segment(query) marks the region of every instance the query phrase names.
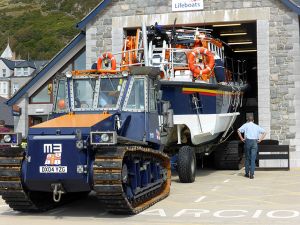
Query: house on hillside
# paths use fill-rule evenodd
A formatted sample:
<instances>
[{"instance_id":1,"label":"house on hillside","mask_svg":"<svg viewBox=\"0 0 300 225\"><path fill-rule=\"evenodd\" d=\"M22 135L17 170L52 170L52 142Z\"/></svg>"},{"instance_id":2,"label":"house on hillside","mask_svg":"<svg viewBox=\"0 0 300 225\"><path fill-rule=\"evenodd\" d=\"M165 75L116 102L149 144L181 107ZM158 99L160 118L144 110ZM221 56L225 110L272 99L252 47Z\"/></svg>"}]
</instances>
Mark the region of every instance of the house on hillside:
<instances>
[{"instance_id":1,"label":"house on hillside","mask_svg":"<svg viewBox=\"0 0 300 225\"><path fill-rule=\"evenodd\" d=\"M1 55L0 60L0 96L8 99L26 83L32 78L33 72L42 67L43 63L45 64L45 61L40 61L34 62L25 60L15 59L15 55L8 44L4 51Z\"/></svg>"}]
</instances>

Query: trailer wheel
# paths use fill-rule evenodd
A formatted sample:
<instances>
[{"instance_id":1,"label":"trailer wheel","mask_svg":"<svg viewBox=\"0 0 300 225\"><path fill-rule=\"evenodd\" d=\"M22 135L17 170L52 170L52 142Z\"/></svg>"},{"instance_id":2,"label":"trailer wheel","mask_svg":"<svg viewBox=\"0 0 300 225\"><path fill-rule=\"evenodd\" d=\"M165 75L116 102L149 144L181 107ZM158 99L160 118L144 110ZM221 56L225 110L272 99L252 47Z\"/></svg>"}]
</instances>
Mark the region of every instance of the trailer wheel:
<instances>
[{"instance_id":1,"label":"trailer wheel","mask_svg":"<svg viewBox=\"0 0 300 225\"><path fill-rule=\"evenodd\" d=\"M179 178L182 183L191 183L195 181L196 167L196 158L194 150L189 146L184 146L180 148L178 155L178 167L177 167Z\"/></svg>"}]
</instances>

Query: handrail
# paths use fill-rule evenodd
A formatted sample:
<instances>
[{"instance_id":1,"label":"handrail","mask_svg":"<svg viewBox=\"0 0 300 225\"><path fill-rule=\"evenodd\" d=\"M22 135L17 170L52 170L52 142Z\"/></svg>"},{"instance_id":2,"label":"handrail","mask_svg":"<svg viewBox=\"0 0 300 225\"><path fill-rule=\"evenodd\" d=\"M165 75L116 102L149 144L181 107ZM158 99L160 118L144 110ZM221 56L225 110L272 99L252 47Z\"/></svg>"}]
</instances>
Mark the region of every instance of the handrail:
<instances>
[{"instance_id":1,"label":"handrail","mask_svg":"<svg viewBox=\"0 0 300 225\"><path fill-rule=\"evenodd\" d=\"M185 58L186 57L176 58L176 54L180 53L185 55L193 49L174 48L168 47L164 48L160 47L159 48L155 47L150 49L152 50L148 53L153 57L149 59L149 66L160 67L165 79L176 78L175 72L177 74L179 73L175 71L183 71L190 70L189 68L188 61L184 62ZM113 53L113 54L117 60L117 70L109 70L93 71L96 73L117 73L125 70L131 66L145 66L144 55L144 48L140 48L136 49L126 50L122 51ZM224 71L230 71L231 79L226 79L225 83L233 82L236 83L245 83L246 65L246 61L236 60L232 58L224 57L224 59L219 56L222 61L223 61L224 65L220 66L216 66L216 68L224 68ZM133 52L137 52L141 59L142 60L133 62L131 57ZM123 61L124 57L128 57L128 62L122 64L121 61ZM164 58L167 56L160 57L163 53L163 52L168 54L168 58ZM198 63L195 63L196 66L202 66Z\"/></svg>"}]
</instances>

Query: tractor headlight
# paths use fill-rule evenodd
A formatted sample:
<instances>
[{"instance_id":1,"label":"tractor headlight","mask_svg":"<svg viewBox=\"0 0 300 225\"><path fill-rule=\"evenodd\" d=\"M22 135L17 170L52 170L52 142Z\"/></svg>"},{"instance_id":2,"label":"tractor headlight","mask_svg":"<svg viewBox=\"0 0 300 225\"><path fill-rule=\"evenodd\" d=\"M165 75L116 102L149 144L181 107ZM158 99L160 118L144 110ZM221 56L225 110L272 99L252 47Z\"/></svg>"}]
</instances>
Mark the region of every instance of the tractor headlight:
<instances>
[{"instance_id":1,"label":"tractor headlight","mask_svg":"<svg viewBox=\"0 0 300 225\"><path fill-rule=\"evenodd\" d=\"M109 140L109 135L106 133L105 133L101 135L101 141L104 142L108 142Z\"/></svg>"},{"instance_id":2,"label":"tractor headlight","mask_svg":"<svg viewBox=\"0 0 300 225\"><path fill-rule=\"evenodd\" d=\"M19 145L21 143L22 139L22 134L20 133L0 133L0 145Z\"/></svg>"},{"instance_id":3,"label":"tractor headlight","mask_svg":"<svg viewBox=\"0 0 300 225\"><path fill-rule=\"evenodd\" d=\"M12 140L11 135L7 134L5 135L4 135L3 139L5 143L7 143L11 142L11 138Z\"/></svg>"},{"instance_id":4,"label":"tractor headlight","mask_svg":"<svg viewBox=\"0 0 300 225\"><path fill-rule=\"evenodd\" d=\"M117 143L117 135L115 131L111 132L105 132L95 131L90 133L90 141L91 145L113 145Z\"/></svg>"}]
</instances>

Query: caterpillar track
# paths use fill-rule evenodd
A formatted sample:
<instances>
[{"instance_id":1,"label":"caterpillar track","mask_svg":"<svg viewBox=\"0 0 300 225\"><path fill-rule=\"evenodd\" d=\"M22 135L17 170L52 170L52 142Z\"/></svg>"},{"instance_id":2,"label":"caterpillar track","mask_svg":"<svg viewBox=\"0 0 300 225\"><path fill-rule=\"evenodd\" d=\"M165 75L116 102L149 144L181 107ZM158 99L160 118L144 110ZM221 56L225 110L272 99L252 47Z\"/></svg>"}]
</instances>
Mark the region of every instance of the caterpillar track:
<instances>
[{"instance_id":1,"label":"caterpillar track","mask_svg":"<svg viewBox=\"0 0 300 225\"><path fill-rule=\"evenodd\" d=\"M97 197L100 201L110 212L124 214L136 214L144 210L152 205L168 196L170 191L171 174L169 158L163 153L139 146L123 146L115 147L100 149L99 148L95 156L95 160L93 168L94 170L94 190L96 193ZM163 169L161 170L160 179L152 182L146 187L140 187L135 190L134 196L129 198L126 193L126 186L128 186L132 179L130 173L128 173L128 178L123 165L134 160L143 161L142 169L151 163L159 163Z\"/></svg>"},{"instance_id":2,"label":"caterpillar track","mask_svg":"<svg viewBox=\"0 0 300 225\"><path fill-rule=\"evenodd\" d=\"M13 209L19 211L27 212L34 211L43 211L52 208L48 204L44 204L40 203L38 205L33 202L28 195L23 189L21 179L21 166L24 155L24 149L20 148L14 148L8 147L6 148L0 149L0 194L7 204Z\"/></svg>"},{"instance_id":3,"label":"caterpillar track","mask_svg":"<svg viewBox=\"0 0 300 225\"><path fill-rule=\"evenodd\" d=\"M101 205L104 205L110 212L126 214L136 214L144 210L152 205L168 196L170 189L170 183L171 175L169 158L165 154L151 149L138 146L116 147L101 149L96 152L94 166L93 165L94 175L94 188ZM49 210L74 199L80 197L82 193L65 194L60 202L56 204L53 200L52 193L40 192L29 192L23 187L21 177L21 168L24 157L24 149L20 148L9 148L0 149L0 194L7 204L14 210L24 212L41 212ZM160 178L146 187L138 188L133 198L128 198L124 190L126 189L126 182L124 183L124 165L123 160L128 160L131 159L136 160L141 158L145 162L158 163L162 168L160 173ZM128 180L127 184L130 179L130 174Z\"/></svg>"},{"instance_id":4,"label":"caterpillar track","mask_svg":"<svg viewBox=\"0 0 300 225\"><path fill-rule=\"evenodd\" d=\"M62 200L58 203L54 202L52 193L44 192L29 192L25 190L22 184L21 175L21 170L22 162L24 158L24 149L18 148L4 147L6 148L0 148L0 194L7 204L14 210L24 212L41 212L49 210L58 206L79 198L80 197L86 195L86 193L77 193L67 194L63 196Z\"/></svg>"}]
</instances>

